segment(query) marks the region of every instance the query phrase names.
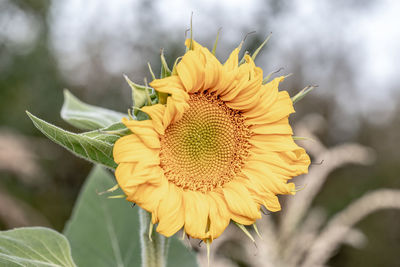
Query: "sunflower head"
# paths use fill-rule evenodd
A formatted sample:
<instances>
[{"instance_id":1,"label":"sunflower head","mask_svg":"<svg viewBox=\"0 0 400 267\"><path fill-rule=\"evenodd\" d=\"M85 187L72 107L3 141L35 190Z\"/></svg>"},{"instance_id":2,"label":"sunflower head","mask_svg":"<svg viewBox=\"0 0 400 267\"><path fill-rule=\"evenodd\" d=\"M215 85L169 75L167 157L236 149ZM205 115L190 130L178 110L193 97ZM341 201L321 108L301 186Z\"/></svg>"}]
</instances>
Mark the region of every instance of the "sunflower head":
<instances>
[{"instance_id":1,"label":"sunflower head","mask_svg":"<svg viewBox=\"0 0 400 267\"><path fill-rule=\"evenodd\" d=\"M252 224L261 217L260 210L262 205L271 211L281 210L277 194L294 194L294 184L286 182L293 177L307 172L310 160L304 149L294 143L288 117L294 111L292 102L287 92L278 90L278 85L285 77L276 78L269 83L263 84L263 72L247 54L242 65L238 60L239 48L235 49L223 65L209 50L190 39L185 42L189 49L174 68L171 76L153 80L149 85L161 96L167 96L165 102L144 107L140 110L148 115L149 119L140 121L125 118L123 122L133 133L121 138L114 144L114 159L117 164L116 177L128 200L134 202L152 214L152 223L158 223L157 231L166 236L171 236L182 228L189 236L209 241L219 236L231 221L244 225Z\"/></svg>"},{"instance_id":2,"label":"sunflower head","mask_svg":"<svg viewBox=\"0 0 400 267\"><path fill-rule=\"evenodd\" d=\"M206 92L197 93L191 94L188 101L189 107L185 112L180 120L166 128L164 135L161 136L161 148L160 153L161 165L168 180L178 186L184 189L206 193L222 186L233 179L239 171L247 155L250 145L249 140L251 133L249 127L244 123L244 119L240 113L227 107L224 102L214 95Z\"/></svg>"}]
</instances>

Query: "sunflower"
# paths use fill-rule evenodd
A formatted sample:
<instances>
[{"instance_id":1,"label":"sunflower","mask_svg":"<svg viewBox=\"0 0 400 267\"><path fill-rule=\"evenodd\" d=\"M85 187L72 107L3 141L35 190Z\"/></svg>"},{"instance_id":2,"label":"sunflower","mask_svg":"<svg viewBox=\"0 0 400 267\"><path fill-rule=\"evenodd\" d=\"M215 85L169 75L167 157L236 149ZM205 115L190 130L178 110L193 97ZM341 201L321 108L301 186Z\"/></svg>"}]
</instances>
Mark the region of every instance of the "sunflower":
<instances>
[{"instance_id":1,"label":"sunflower","mask_svg":"<svg viewBox=\"0 0 400 267\"><path fill-rule=\"evenodd\" d=\"M286 182L293 177L307 172L310 160L304 149L295 144L292 137L292 129L288 121L289 114L294 112L292 101L286 91L278 91L278 85L285 77L276 78L269 83L263 84L263 72L254 62L250 56L246 55L244 63L239 65L238 56L240 48L236 48L223 65L209 50L189 38L185 44L189 49L176 66L176 71L169 77L154 80L149 84L159 93L167 95L166 103L146 106L141 109L150 119L141 121L124 119L123 123L134 133L123 137L115 143L113 152L115 161L118 165L115 174L119 185L129 200L152 214L152 224L158 223L156 231L168 237L183 228L185 233L191 237L209 241L219 237L231 220L242 225L251 225L261 218L261 206L273 212L281 210L277 194L295 194L295 184Z\"/></svg>"}]
</instances>

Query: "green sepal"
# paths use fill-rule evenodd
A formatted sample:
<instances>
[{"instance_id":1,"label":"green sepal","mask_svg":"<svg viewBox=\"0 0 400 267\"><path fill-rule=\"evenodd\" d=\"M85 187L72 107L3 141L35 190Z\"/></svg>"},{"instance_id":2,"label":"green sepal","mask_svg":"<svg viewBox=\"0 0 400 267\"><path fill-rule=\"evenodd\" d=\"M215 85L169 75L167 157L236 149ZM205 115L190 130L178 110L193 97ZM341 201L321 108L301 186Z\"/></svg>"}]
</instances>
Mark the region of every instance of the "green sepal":
<instances>
[{"instance_id":1,"label":"green sepal","mask_svg":"<svg viewBox=\"0 0 400 267\"><path fill-rule=\"evenodd\" d=\"M182 58L182 56L181 56L177 58L176 59L174 63L172 71L172 75L178 75L177 68L176 68L178 63Z\"/></svg>"},{"instance_id":2,"label":"green sepal","mask_svg":"<svg viewBox=\"0 0 400 267\"><path fill-rule=\"evenodd\" d=\"M148 61L147 65L148 64L149 71L151 75L153 80L157 79L156 78L151 66L151 65Z\"/></svg>"},{"instance_id":3,"label":"green sepal","mask_svg":"<svg viewBox=\"0 0 400 267\"><path fill-rule=\"evenodd\" d=\"M252 56L253 61L254 61L261 50L267 43L271 37L272 35L272 33L270 33L264 41L255 51Z\"/></svg>"},{"instance_id":4,"label":"green sepal","mask_svg":"<svg viewBox=\"0 0 400 267\"><path fill-rule=\"evenodd\" d=\"M185 52L187 52L191 50L193 50L193 12L191 13L190 24L190 42L188 48L186 45L186 49Z\"/></svg>"},{"instance_id":5,"label":"green sepal","mask_svg":"<svg viewBox=\"0 0 400 267\"><path fill-rule=\"evenodd\" d=\"M241 230L245 233L247 237L249 237L250 240L254 243L255 243L255 239L254 238L251 234L246 228L245 226L236 222L234 222L239 228Z\"/></svg>"},{"instance_id":6,"label":"green sepal","mask_svg":"<svg viewBox=\"0 0 400 267\"><path fill-rule=\"evenodd\" d=\"M215 55L219 39L219 35L222 28L219 28L217 32L216 39L213 46L212 53L215 57Z\"/></svg>"},{"instance_id":7,"label":"green sepal","mask_svg":"<svg viewBox=\"0 0 400 267\"><path fill-rule=\"evenodd\" d=\"M296 103L303 98L310 92L315 88L319 86L315 85L311 85L309 86L308 86L303 89L295 95L296 96L291 97L291 99L294 105Z\"/></svg>"},{"instance_id":8,"label":"green sepal","mask_svg":"<svg viewBox=\"0 0 400 267\"><path fill-rule=\"evenodd\" d=\"M250 54L248 53L250 52L246 51L245 52L241 60L240 60L238 65L240 66L241 65L245 63L246 62L245 57L245 56Z\"/></svg>"},{"instance_id":9,"label":"green sepal","mask_svg":"<svg viewBox=\"0 0 400 267\"><path fill-rule=\"evenodd\" d=\"M272 75L277 73L282 70L283 70L282 66L281 68L277 69L279 70L273 71L269 73L268 74L263 80L262 84L264 85L264 84L268 83Z\"/></svg>"},{"instance_id":10,"label":"green sepal","mask_svg":"<svg viewBox=\"0 0 400 267\"><path fill-rule=\"evenodd\" d=\"M171 76L171 72L170 68L169 68L164 55L164 51L162 48L160 52L161 66L161 73L160 78L163 78Z\"/></svg>"},{"instance_id":11,"label":"green sepal","mask_svg":"<svg viewBox=\"0 0 400 267\"><path fill-rule=\"evenodd\" d=\"M134 110L134 115L138 115L137 114L136 110L146 105L151 105L157 103L158 103L158 97L153 88L144 86L143 85L139 85L133 82L132 82L125 74L124 77L130 87L131 87L132 91L132 99Z\"/></svg>"},{"instance_id":12,"label":"green sepal","mask_svg":"<svg viewBox=\"0 0 400 267\"><path fill-rule=\"evenodd\" d=\"M311 141L315 142L315 140L309 137L296 136L292 136L292 139L295 141L300 141L298 140L303 141L301 140L307 141Z\"/></svg>"},{"instance_id":13,"label":"green sepal","mask_svg":"<svg viewBox=\"0 0 400 267\"><path fill-rule=\"evenodd\" d=\"M147 113L144 112L140 110L137 110L137 113L136 118L138 121L149 120L150 118Z\"/></svg>"},{"instance_id":14,"label":"green sepal","mask_svg":"<svg viewBox=\"0 0 400 267\"><path fill-rule=\"evenodd\" d=\"M160 79L162 79L171 76L172 72L168 66L164 55L164 51L162 48L160 52L161 66L161 70ZM162 104L166 104L168 95L167 93L157 92L158 99L158 103ZM175 64L174 67L174 69L176 72L175 68Z\"/></svg>"}]
</instances>

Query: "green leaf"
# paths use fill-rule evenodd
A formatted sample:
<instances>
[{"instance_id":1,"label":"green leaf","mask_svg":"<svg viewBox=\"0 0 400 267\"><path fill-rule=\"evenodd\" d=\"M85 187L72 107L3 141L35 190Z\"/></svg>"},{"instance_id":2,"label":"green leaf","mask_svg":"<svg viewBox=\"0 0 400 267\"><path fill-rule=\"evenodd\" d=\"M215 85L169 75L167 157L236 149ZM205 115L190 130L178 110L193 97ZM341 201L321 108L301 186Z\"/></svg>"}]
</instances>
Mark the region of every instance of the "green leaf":
<instances>
[{"instance_id":1,"label":"green leaf","mask_svg":"<svg viewBox=\"0 0 400 267\"><path fill-rule=\"evenodd\" d=\"M83 130L93 130L103 128L117 122L120 122L123 117L127 117L127 115L122 113L107 109L87 104L81 101L67 90L65 88L64 93L64 102L63 106L61 110L61 117L67 122L77 128Z\"/></svg>"},{"instance_id":2,"label":"green leaf","mask_svg":"<svg viewBox=\"0 0 400 267\"><path fill-rule=\"evenodd\" d=\"M106 195L100 195L96 192L101 192L107 190L115 184L113 177L105 170L99 166L95 166L84 184L74 209L72 216L66 226L64 233L70 241L72 250L72 254L76 262L80 266L94 266L98 267L121 266L140 266L140 244L138 228L139 226L137 211L131 207L127 201L120 199L108 199ZM121 194L120 190L111 193L115 195Z\"/></svg>"},{"instance_id":3,"label":"green leaf","mask_svg":"<svg viewBox=\"0 0 400 267\"><path fill-rule=\"evenodd\" d=\"M71 244L72 254L76 262L80 266L86 266L107 267L111 266L128 267L132 267L141 266L141 256L140 247L138 206L132 208L130 204L126 200L118 199L108 199L106 195L102 195L96 194L111 188L115 183L113 177L103 168L96 166L92 171L85 183L80 194L73 212L73 214L64 231ZM171 238L168 267L182 266L189 267L195 267L197 266L194 254L188 251L179 240L175 238ZM122 193L119 188L118 190L108 195L118 195Z\"/></svg>"},{"instance_id":4,"label":"green leaf","mask_svg":"<svg viewBox=\"0 0 400 267\"><path fill-rule=\"evenodd\" d=\"M57 232L48 228L38 227L28 227L5 231L0 231L0 266L28 266L47 267L51 266L56 267L74 267L76 266L71 256L71 248L66 238Z\"/></svg>"},{"instance_id":5,"label":"green leaf","mask_svg":"<svg viewBox=\"0 0 400 267\"><path fill-rule=\"evenodd\" d=\"M85 159L94 163L97 163L113 169L117 166L113 159L113 145L120 136L115 134L106 134L100 130L79 134L66 131L45 121L38 118L27 111L27 113L35 126L37 128L46 136L51 140L65 148L77 156Z\"/></svg>"}]
</instances>

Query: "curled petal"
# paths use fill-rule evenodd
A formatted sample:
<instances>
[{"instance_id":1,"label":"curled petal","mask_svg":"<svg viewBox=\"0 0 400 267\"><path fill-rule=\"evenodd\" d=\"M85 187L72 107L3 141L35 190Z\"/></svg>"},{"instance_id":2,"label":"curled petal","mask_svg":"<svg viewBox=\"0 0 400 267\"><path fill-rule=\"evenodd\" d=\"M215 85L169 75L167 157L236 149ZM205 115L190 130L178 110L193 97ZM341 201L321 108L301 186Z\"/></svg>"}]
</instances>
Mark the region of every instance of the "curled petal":
<instances>
[{"instance_id":1,"label":"curled petal","mask_svg":"<svg viewBox=\"0 0 400 267\"><path fill-rule=\"evenodd\" d=\"M153 122L150 120L139 121L135 120L129 120L125 118L122 121L125 125L128 128L147 146L150 148L160 148L160 142L158 133L154 130Z\"/></svg>"},{"instance_id":2,"label":"curled petal","mask_svg":"<svg viewBox=\"0 0 400 267\"><path fill-rule=\"evenodd\" d=\"M161 200L165 198L165 197L168 192L168 185L167 180L163 179L161 184L156 186L149 184L143 184L138 186L134 194L127 197L127 200L135 203L148 212L152 212L157 209L160 204Z\"/></svg>"},{"instance_id":3,"label":"curled petal","mask_svg":"<svg viewBox=\"0 0 400 267\"><path fill-rule=\"evenodd\" d=\"M196 50L196 51L192 50L187 52L182 58L176 67L178 75L182 82L184 86L186 91L189 93L197 92L203 88L204 80L204 72L205 58L200 52Z\"/></svg>"},{"instance_id":4,"label":"curled petal","mask_svg":"<svg viewBox=\"0 0 400 267\"><path fill-rule=\"evenodd\" d=\"M248 222L253 221L262 217L257 206L252 199L250 194L247 188L243 187L243 184L238 181L233 181L223 186L223 192L227 205L229 209L232 213L231 218L235 221L242 224L248 224ZM244 218L248 220L242 220L244 216Z\"/></svg>"},{"instance_id":5,"label":"curled petal","mask_svg":"<svg viewBox=\"0 0 400 267\"><path fill-rule=\"evenodd\" d=\"M290 114L295 112L293 106L292 102L289 95L286 91L282 91L278 93L277 100L267 109L263 108L264 113L247 120L247 123L258 124L268 124L273 123L279 121L284 118L287 118ZM247 112L244 116L250 116Z\"/></svg>"},{"instance_id":6,"label":"curled petal","mask_svg":"<svg viewBox=\"0 0 400 267\"><path fill-rule=\"evenodd\" d=\"M258 186L257 188L261 189L266 192L271 192L275 194L295 194L294 188L294 184L292 183L287 184L285 180L279 178L267 167L269 166L262 162L253 160L248 162L242 170L243 173L247 178Z\"/></svg>"},{"instance_id":7,"label":"curled petal","mask_svg":"<svg viewBox=\"0 0 400 267\"><path fill-rule=\"evenodd\" d=\"M278 97L278 89L279 83L283 81L284 77L283 76L274 79L270 82L266 84L261 86L261 91L259 100L255 102L253 108L247 110L243 113L246 118L246 123L250 124L266 123L262 119L262 115L266 114L270 110L271 105L275 103Z\"/></svg>"},{"instance_id":8,"label":"curled petal","mask_svg":"<svg viewBox=\"0 0 400 267\"><path fill-rule=\"evenodd\" d=\"M156 130L158 134L164 134L166 126L168 126L169 125L164 125L163 117L164 117L166 107L164 106L166 105L159 104L155 104L157 105L148 106L144 106L141 110L149 115L152 121L154 129Z\"/></svg>"}]
</instances>

